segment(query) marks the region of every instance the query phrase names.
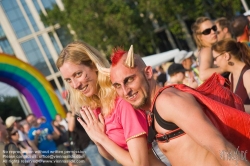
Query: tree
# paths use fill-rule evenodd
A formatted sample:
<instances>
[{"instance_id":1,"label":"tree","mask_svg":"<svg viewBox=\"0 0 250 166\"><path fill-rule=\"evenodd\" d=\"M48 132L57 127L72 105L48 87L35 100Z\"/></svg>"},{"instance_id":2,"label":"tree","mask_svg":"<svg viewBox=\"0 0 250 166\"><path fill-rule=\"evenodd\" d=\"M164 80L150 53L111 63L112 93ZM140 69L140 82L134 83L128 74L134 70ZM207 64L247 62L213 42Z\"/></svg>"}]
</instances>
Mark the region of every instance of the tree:
<instances>
[{"instance_id":1,"label":"tree","mask_svg":"<svg viewBox=\"0 0 250 166\"><path fill-rule=\"evenodd\" d=\"M4 121L7 117L12 116L19 116L23 118L24 120L25 116L24 112L21 106L17 97L15 96L8 96L0 95L0 116Z\"/></svg>"},{"instance_id":2,"label":"tree","mask_svg":"<svg viewBox=\"0 0 250 166\"><path fill-rule=\"evenodd\" d=\"M139 0L139 7L141 12L144 13L152 12L154 15L154 19L158 21L160 26L167 25L171 31L173 33L178 36L183 36L182 28L179 22L178 17L179 17L185 20L190 20L195 21L195 19L201 16L207 16L212 18L210 19L215 19L221 17L225 17L230 19L238 12L243 13L243 9L240 1L224 0L190 0L186 1L180 0L149 0L145 2L144 0Z\"/></svg>"},{"instance_id":3,"label":"tree","mask_svg":"<svg viewBox=\"0 0 250 166\"><path fill-rule=\"evenodd\" d=\"M156 47L154 44L155 40L154 31L153 33L154 28L151 22L148 18L142 17L140 15L137 5L136 1L112 0L107 1L105 0L73 0L64 0L65 11L60 11L58 7L54 6L53 10L48 10L48 17L42 16L42 20L47 24L55 25L53 24L57 23L63 26L67 26L69 24L76 33L78 40L83 40L101 50L105 51L106 53L110 53L113 47L118 46L122 46L126 49L128 49L132 43L138 52L146 54L150 54L154 53Z\"/></svg>"},{"instance_id":4,"label":"tree","mask_svg":"<svg viewBox=\"0 0 250 166\"><path fill-rule=\"evenodd\" d=\"M52 10L48 10L48 16L42 16L42 20L47 24L53 25L58 22L61 26L66 26L70 25L75 32L78 40L83 40L97 48L104 51L109 55L113 47L118 46L124 46L127 50L132 43L138 52L145 55L154 53L159 43L159 38L156 37L154 30L160 27L167 27L173 34L179 38L186 38L185 33L183 33L183 28L180 23L180 19L185 21L194 22L197 17L204 16L208 16L213 19L224 16L230 19L238 12L244 13L240 1L224 0L190 0L186 1L180 0L139 0L135 1L131 0L73 0L63 0L65 10L61 12L56 5Z\"/></svg>"}]
</instances>

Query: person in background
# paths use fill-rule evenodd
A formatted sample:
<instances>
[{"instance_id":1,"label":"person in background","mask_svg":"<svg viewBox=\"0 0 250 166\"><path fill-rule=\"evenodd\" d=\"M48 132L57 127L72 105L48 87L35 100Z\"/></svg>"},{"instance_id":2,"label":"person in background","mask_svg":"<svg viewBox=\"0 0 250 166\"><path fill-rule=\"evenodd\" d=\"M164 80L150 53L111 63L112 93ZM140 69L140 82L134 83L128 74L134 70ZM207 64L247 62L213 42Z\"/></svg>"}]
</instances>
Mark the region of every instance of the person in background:
<instances>
[{"instance_id":1,"label":"person in background","mask_svg":"<svg viewBox=\"0 0 250 166\"><path fill-rule=\"evenodd\" d=\"M250 23L250 10L249 10L244 13L242 14L247 17Z\"/></svg>"},{"instance_id":2,"label":"person in background","mask_svg":"<svg viewBox=\"0 0 250 166\"><path fill-rule=\"evenodd\" d=\"M68 131L68 124L66 120L67 119L62 119L61 115L59 114L58 113L55 117L55 119L60 125L64 126L65 130Z\"/></svg>"},{"instance_id":3,"label":"person in background","mask_svg":"<svg viewBox=\"0 0 250 166\"><path fill-rule=\"evenodd\" d=\"M244 104L245 110L248 113L250 113L250 50L248 46L244 43L242 43L238 42L233 39L226 39L221 41L220 41L212 46L213 53L214 63L225 72L229 72L231 73L229 77L231 84L231 90L239 96L242 100Z\"/></svg>"},{"instance_id":4,"label":"person in background","mask_svg":"<svg viewBox=\"0 0 250 166\"><path fill-rule=\"evenodd\" d=\"M185 83L188 82L186 85L191 84L194 82L198 83L197 84L197 86L201 84L201 80L199 78L198 71L197 67L192 64L194 64L193 60L194 58L193 51L188 52L184 50L182 50L175 56L174 61L177 64L182 64L182 66L186 69L185 73L185 77L186 77Z\"/></svg>"},{"instance_id":5,"label":"person in background","mask_svg":"<svg viewBox=\"0 0 250 166\"><path fill-rule=\"evenodd\" d=\"M17 130L18 132L18 134L19 144L21 148L22 146L21 151L25 151L23 152L28 154L27 158L28 157L29 159L31 154L32 155L34 151L37 151L38 149L36 145L32 142L31 142L27 136L24 132L24 131L20 130L23 128L23 130L24 130L23 126L20 123L21 117L19 117L11 116L7 118L5 122L6 123L6 127L9 128L13 128Z\"/></svg>"},{"instance_id":6,"label":"person in background","mask_svg":"<svg viewBox=\"0 0 250 166\"><path fill-rule=\"evenodd\" d=\"M7 138L7 143L4 148L5 151L11 152L13 153L9 153L4 156L4 159L7 160L7 163L11 163L12 166L25 166L29 164L25 164L23 156L26 155L25 147L20 144L19 139L19 133L17 129L12 126L12 127L7 128L8 135ZM23 151L21 153L20 149L21 147ZM27 152L28 154L30 153L28 152Z\"/></svg>"},{"instance_id":7,"label":"person in background","mask_svg":"<svg viewBox=\"0 0 250 166\"><path fill-rule=\"evenodd\" d=\"M164 86L164 85L167 80L166 73L165 73L163 68L161 64L160 66L157 66L156 69L158 72L157 81L160 86Z\"/></svg>"},{"instance_id":8,"label":"person in background","mask_svg":"<svg viewBox=\"0 0 250 166\"><path fill-rule=\"evenodd\" d=\"M215 20L215 24L217 27L217 37L218 41L230 38L232 38L232 36L230 24L231 24L229 20L227 18L223 17L222 17L220 18L219 18ZM229 78L229 74L231 73L228 72L223 72L225 73L220 74L224 77L228 79Z\"/></svg>"},{"instance_id":9,"label":"person in background","mask_svg":"<svg viewBox=\"0 0 250 166\"><path fill-rule=\"evenodd\" d=\"M20 126L19 121L23 118L19 117L12 116L8 117L5 121L6 127L8 128L13 127L18 131L19 135L19 141L25 141L24 135L22 131L20 130L21 124Z\"/></svg>"},{"instance_id":10,"label":"person in background","mask_svg":"<svg viewBox=\"0 0 250 166\"><path fill-rule=\"evenodd\" d=\"M227 18L223 17L216 19L215 22L214 22L217 28L217 37L218 41L229 38L232 38L232 36L230 28L230 22Z\"/></svg>"},{"instance_id":11,"label":"person in background","mask_svg":"<svg viewBox=\"0 0 250 166\"><path fill-rule=\"evenodd\" d=\"M41 152L42 155L47 156L56 151L57 149L55 142L53 140L58 138L59 136L54 130L54 129L51 124L47 123L47 122L39 124L38 122L37 124L37 118L32 114L31 114L26 117L27 122L29 122L31 126L31 127L29 131L28 136L31 142L35 144ZM56 165L53 161L53 158L44 157L43 160L48 160L53 162L54 163L42 163L45 165L52 166Z\"/></svg>"},{"instance_id":12,"label":"person in background","mask_svg":"<svg viewBox=\"0 0 250 166\"><path fill-rule=\"evenodd\" d=\"M6 126L5 126L3 121L1 117L0 118L0 161L4 161L3 159L3 155L6 154L2 152L4 152L5 143L7 142L7 133Z\"/></svg>"},{"instance_id":13,"label":"person in background","mask_svg":"<svg viewBox=\"0 0 250 166\"><path fill-rule=\"evenodd\" d=\"M250 46L249 37L249 21L246 16L242 15L238 15L240 16L236 16L232 19L231 23L231 27L232 33L234 37L238 42L242 42L248 44L246 45Z\"/></svg>"},{"instance_id":14,"label":"person in background","mask_svg":"<svg viewBox=\"0 0 250 166\"><path fill-rule=\"evenodd\" d=\"M213 60L211 47L213 43L217 42L217 29L216 25L212 22L212 20L206 17L198 17L192 27L193 37L194 37L196 44L198 48L198 56L197 58L198 62L199 78L203 81L207 80L215 72L220 74L223 72L218 68L216 68L213 64Z\"/></svg>"},{"instance_id":15,"label":"person in background","mask_svg":"<svg viewBox=\"0 0 250 166\"><path fill-rule=\"evenodd\" d=\"M40 116L42 117L37 118L37 123L40 124L45 123L47 121L45 117L44 116Z\"/></svg>"},{"instance_id":16,"label":"person in background","mask_svg":"<svg viewBox=\"0 0 250 166\"><path fill-rule=\"evenodd\" d=\"M170 74L170 80L165 83L165 86L175 84L182 84L184 79L185 79L185 74L186 70L183 66L183 65L175 63L173 63L169 66L168 71L169 76Z\"/></svg>"}]
</instances>

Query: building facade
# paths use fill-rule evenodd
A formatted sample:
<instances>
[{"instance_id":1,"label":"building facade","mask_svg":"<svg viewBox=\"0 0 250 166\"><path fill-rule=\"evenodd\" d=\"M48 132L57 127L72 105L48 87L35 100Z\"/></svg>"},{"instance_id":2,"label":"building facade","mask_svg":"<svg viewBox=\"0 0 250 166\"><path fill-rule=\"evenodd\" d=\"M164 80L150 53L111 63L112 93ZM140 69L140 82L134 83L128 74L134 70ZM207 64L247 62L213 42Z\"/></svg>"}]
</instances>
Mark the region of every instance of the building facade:
<instances>
[{"instance_id":1,"label":"building facade","mask_svg":"<svg viewBox=\"0 0 250 166\"><path fill-rule=\"evenodd\" d=\"M15 56L25 62L29 63L41 72L52 85L61 103L64 105L64 102L61 95L64 89L64 84L59 72L56 67L55 63L57 59L58 55L65 45L69 43L71 39L69 36L64 36L66 35L65 30L60 27L60 25L48 26L44 25L40 18L40 14L47 15L47 9L51 9L53 5L57 5L63 11L63 5L61 0L0 0L0 51L11 55ZM24 97L20 94L21 97L25 106L25 112L31 112L31 111Z\"/></svg>"}]
</instances>

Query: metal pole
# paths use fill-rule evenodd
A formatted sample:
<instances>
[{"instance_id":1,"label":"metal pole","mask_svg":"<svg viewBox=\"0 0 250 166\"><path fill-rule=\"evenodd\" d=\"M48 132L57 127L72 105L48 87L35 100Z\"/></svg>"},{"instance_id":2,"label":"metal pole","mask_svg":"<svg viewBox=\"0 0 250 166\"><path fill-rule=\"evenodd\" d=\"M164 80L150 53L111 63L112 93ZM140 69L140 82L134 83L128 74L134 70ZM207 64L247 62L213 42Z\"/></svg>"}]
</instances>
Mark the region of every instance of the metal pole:
<instances>
[{"instance_id":1,"label":"metal pole","mask_svg":"<svg viewBox=\"0 0 250 166\"><path fill-rule=\"evenodd\" d=\"M241 0L243 6L246 12L249 10L247 3L246 4L245 0Z\"/></svg>"}]
</instances>

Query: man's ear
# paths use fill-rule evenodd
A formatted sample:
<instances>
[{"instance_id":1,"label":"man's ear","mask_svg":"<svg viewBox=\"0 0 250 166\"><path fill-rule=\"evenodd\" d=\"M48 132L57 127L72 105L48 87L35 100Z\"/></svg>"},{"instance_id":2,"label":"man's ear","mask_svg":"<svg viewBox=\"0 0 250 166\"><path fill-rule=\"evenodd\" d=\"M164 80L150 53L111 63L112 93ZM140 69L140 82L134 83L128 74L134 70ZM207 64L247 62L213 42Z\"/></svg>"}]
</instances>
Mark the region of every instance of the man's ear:
<instances>
[{"instance_id":1,"label":"man's ear","mask_svg":"<svg viewBox=\"0 0 250 166\"><path fill-rule=\"evenodd\" d=\"M228 28L226 27L224 28L223 29L222 31L225 33L228 33Z\"/></svg>"},{"instance_id":2,"label":"man's ear","mask_svg":"<svg viewBox=\"0 0 250 166\"><path fill-rule=\"evenodd\" d=\"M147 79L151 79L153 76L153 70L151 66L146 66L144 70L145 75Z\"/></svg>"}]
</instances>

